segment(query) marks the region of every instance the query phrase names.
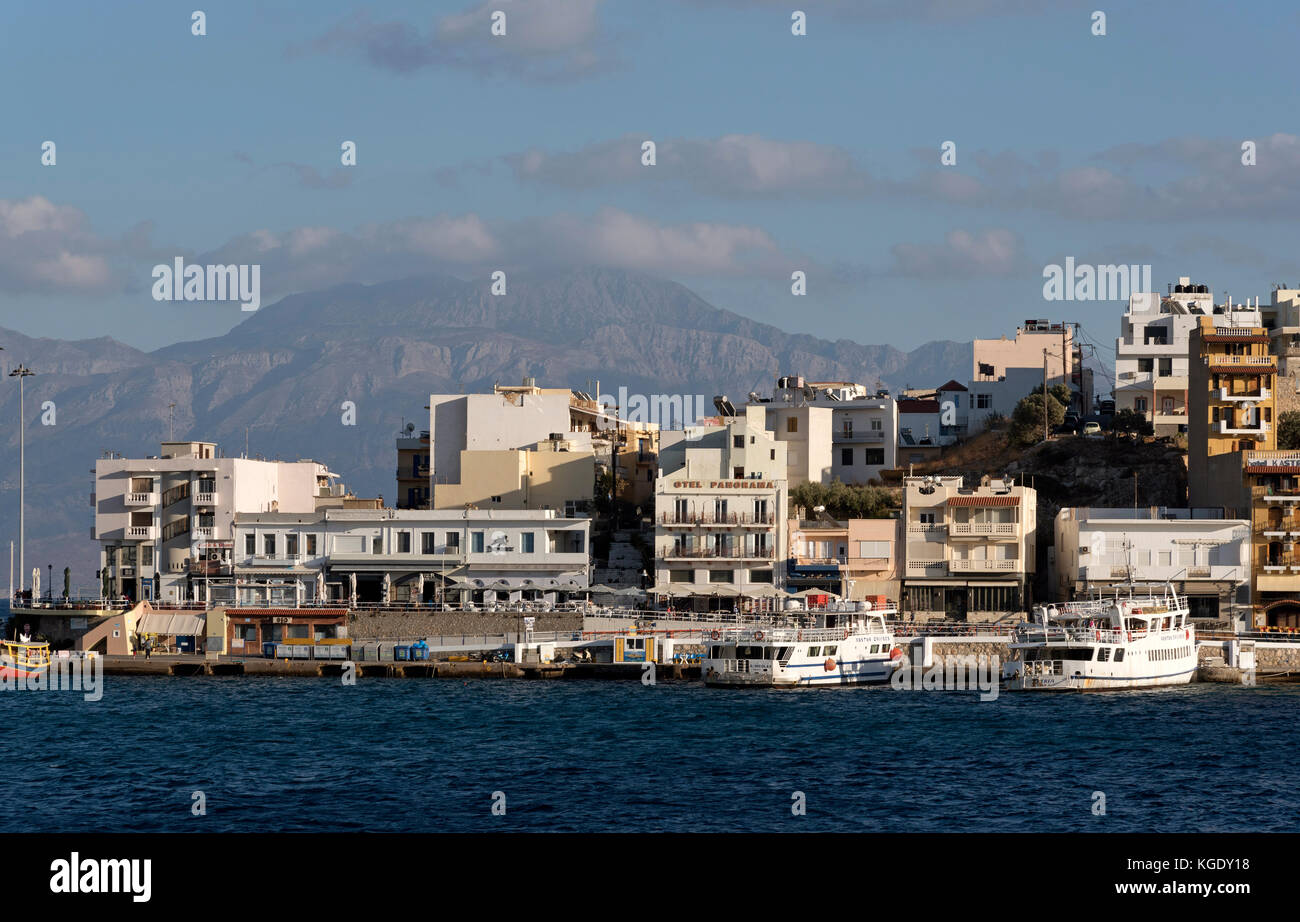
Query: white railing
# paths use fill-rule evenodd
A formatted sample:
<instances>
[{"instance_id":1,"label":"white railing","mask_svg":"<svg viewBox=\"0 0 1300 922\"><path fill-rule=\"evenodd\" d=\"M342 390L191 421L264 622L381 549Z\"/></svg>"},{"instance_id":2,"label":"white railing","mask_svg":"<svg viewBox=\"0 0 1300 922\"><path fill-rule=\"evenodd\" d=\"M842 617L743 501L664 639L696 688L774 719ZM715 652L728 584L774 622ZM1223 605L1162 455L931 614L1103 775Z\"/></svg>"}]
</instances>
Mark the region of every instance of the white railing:
<instances>
[{"instance_id":1,"label":"white railing","mask_svg":"<svg viewBox=\"0 0 1300 922\"><path fill-rule=\"evenodd\" d=\"M149 492L127 492L124 499L126 505L136 506L147 505L153 505L157 503L157 493Z\"/></svg>"},{"instance_id":2,"label":"white railing","mask_svg":"<svg viewBox=\"0 0 1300 922\"><path fill-rule=\"evenodd\" d=\"M208 506L217 504L217 493L213 491L211 492L196 492L193 497L194 504Z\"/></svg>"},{"instance_id":3,"label":"white railing","mask_svg":"<svg viewBox=\"0 0 1300 922\"><path fill-rule=\"evenodd\" d=\"M990 559L954 558L949 561L949 565L952 572L1019 572L1020 559Z\"/></svg>"},{"instance_id":4,"label":"white railing","mask_svg":"<svg viewBox=\"0 0 1300 922\"><path fill-rule=\"evenodd\" d=\"M126 529L126 537L133 539L153 540L156 535L156 528L153 526L128 526Z\"/></svg>"},{"instance_id":5,"label":"white railing","mask_svg":"<svg viewBox=\"0 0 1300 922\"><path fill-rule=\"evenodd\" d=\"M1018 531L1018 523L1006 523L968 522L966 523L954 523L949 526L950 533L955 536L1016 536Z\"/></svg>"}]
</instances>

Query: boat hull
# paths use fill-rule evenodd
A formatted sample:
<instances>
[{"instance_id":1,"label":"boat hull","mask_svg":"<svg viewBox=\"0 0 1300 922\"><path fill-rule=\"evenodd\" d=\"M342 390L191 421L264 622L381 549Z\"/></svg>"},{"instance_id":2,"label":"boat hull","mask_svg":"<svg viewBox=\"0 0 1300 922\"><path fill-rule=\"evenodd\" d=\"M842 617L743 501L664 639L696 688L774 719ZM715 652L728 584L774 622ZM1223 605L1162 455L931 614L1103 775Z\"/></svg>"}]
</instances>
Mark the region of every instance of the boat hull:
<instances>
[{"instance_id":1,"label":"boat hull","mask_svg":"<svg viewBox=\"0 0 1300 922\"><path fill-rule=\"evenodd\" d=\"M1172 673L1144 676L1057 675L1012 675L1006 682L1007 691L1102 691L1184 685L1191 683L1196 673L1196 666Z\"/></svg>"},{"instance_id":2,"label":"boat hull","mask_svg":"<svg viewBox=\"0 0 1300 922\"><path fill-rule=\"evenodd\" d=\"M863 664L858 668L846 668L838 666L833 671L826 671L821 663L810 664L806 669L797 666L747 672L725 671L713 667L706 661L702 669L705 684L710 687L755 688L785 688L887 684L896 670L900 659L873 661ZM821 674L812 674L814 669Z\"/></svg>"}]
</instances>

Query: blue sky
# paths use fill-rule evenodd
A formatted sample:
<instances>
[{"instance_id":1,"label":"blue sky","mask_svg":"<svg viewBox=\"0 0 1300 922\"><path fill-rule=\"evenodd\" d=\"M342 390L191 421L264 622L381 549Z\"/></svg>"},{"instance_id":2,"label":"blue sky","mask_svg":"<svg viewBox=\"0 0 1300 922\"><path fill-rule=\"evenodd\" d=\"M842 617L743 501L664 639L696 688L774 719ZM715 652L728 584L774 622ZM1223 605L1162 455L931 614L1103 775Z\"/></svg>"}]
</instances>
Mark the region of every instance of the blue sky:
<instances>
[{"instance_id":1,"label":"blue sky","mask_svg":"<svg viewBox=\"0 0 1300 922\"><path fill-rule=\"evenodd\" d=\"M1158 287L1184 273L1241 299L1300 276L1294 216L1300 206L1300 143L1292 66L1300 16L1293 4L1040 0L528 0L397 3L51 3L0 8L5 120L0 142L0 325L30 335L76 338L107 335L143 349L222 333L246 317L234 303L162 303L150 298L151 266L173 259L261 264L264 304L294 290L444 271L463 277L590 265L629 267L684 282L718 305L792 331L910 348L931 339L1001 335L1029 316L1078 321L1105 344L1118 332L1119 302L1055 304L1042 300L1042 267L1072 256L1079 262L1150 263ZM488 36L491 10L507 11L507 37ZM642 139L659 144L658 166L638 164ZM791 270L808 272L808 296L790 295ZM790 35L791 9L808 13L808 35ZM957 166L938 165L942 141L957 143ZM207 13L207 36L191 36L191 9ZM357 142L357 166L340 166L342 141ZM1242 140L1257 142L1257 166L1240 164ZM1106 36L1091 34L1092 10L1107 12ZM40 164L43 141L57 143L57 165Z\"/></svg>"}]
</instances>

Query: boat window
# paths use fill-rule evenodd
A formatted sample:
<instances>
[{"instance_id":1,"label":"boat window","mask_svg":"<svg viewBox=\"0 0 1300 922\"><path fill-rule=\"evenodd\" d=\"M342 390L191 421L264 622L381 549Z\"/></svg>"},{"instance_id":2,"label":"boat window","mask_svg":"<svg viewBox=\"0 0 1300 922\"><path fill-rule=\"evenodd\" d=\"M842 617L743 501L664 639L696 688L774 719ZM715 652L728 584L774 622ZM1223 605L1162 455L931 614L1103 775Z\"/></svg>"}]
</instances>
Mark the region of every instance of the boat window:
<instances>
[{"instance_id":1,"label":"boat window","mask_svg":"<svg viewBox=\"0 0 1300 922\"><path fill-rule=\"evenodd\" d=\"M809 647L808 656L813 657L819 656L821 648L818 646L812 646L814 647Z\"/></svg>"},{"instance_id":2,"label":"boat window","mask_svg":"<svg viewBox=\"0 0 1300 922\"><path fill-rule=\"evenodd\" d=\"M825 650L825 655L832 656L836 654L837 650L837 646L828 646Z\"/></svg>"},{"instance_id":3,"label":"boat window","mask_svg":"<svg viewBox=\"0 0 1300 922\"><path fill-rule=\"evenodd\" d=\"M1060 658L1064 660L1075 661L1090 661L1093 659L1094 651L1090 646L1083 648L1069 648L1063 649L1060 653Z\"/></svg>"},{"instance_id":4,"label":"boat window","mask_svg":"<svg viewBox=\"0 0 1300 922\"><path fill-rule=\"evenodd\" d=\"M1110 647L1100 647L1098 655L1098 662L1107 662L1110 658Z\"/></svg>"},{"instance_id":5,"label":"boat window","mask_svg":"<svg viewBox=\"0 0 1300 922\"><path fill-rule=\"evenodd\" d=\"M775 658L783 661L789 659L791 647L785 647L777 648L776 656Z\"/></svg>"},{"instance_id":6,"label":"boat window","mask_svg":"<svg viewBox=\"0 0 1300 922\"><path fill-rule=\"evenodd\" d=\"M1124 660L1125 649L1116 647L1115 651L1114 660L1116 662L1120 662Z\"/></svg>"}]
</instances>

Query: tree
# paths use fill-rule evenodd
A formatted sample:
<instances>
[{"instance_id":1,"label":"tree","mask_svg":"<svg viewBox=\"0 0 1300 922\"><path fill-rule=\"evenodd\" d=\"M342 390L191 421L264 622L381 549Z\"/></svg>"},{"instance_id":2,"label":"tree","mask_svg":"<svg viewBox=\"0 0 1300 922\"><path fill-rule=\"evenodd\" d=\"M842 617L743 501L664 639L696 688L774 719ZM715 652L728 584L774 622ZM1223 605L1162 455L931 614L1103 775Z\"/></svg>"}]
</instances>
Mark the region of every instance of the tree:
<instances>
[{"instance_id":1,"label":"tree","mask_svg":"<svg viewBox=\"0 0 1300 922\"><path fill-rule=\"evenodd\" d=\"M1291 410L1281 413L1278 417L1277 444L1279 449L1288 450L1300 449L1300 411Z\"/></svg>"},{"instance_id":2,"label":"tree","mask_svg":"<svg viewBox=\"0 0 1300 922\"><path fill-rule=\"evenodd\" d=\"M885 488L867 485L847 485L837 479L828 485L808 481L792 489L789 494L789 502L792 507L803 506L809 515L818 506L824 506L827 514L836 519L867 518L885 518L898 508L893 494Z\"/></svg>"},{"instance_id":3,"label":"tree","mask_svg":"<svg viewBox=\"0 0 1300 922\"><path fill-rule=\"evenodd\" d=\"M1044 427L1044 395L1040 386L1033 392L1020 400L1012 414L1008 437L1013 446L1024 447L1041 441ZM1058 426L1063 423L1069 397L1068 390L1061 385L1055 385L1050 388L1046 399L1047 407L1047 426Z\"/></svg>"},{"instance_id":4,"label":"tree","mask_svg":"<svg viewBox=\"0 0 1300 922\"><path fill-rule=\"evenodd\" d=\"M1143 413L1137 412L1129 408L1124 408L1117 411L1112 418L1112 429L1117 432L1130 432L1146 436L1153 435L1154 429L1152 424Z\"/></svg>"}]
</instances>

